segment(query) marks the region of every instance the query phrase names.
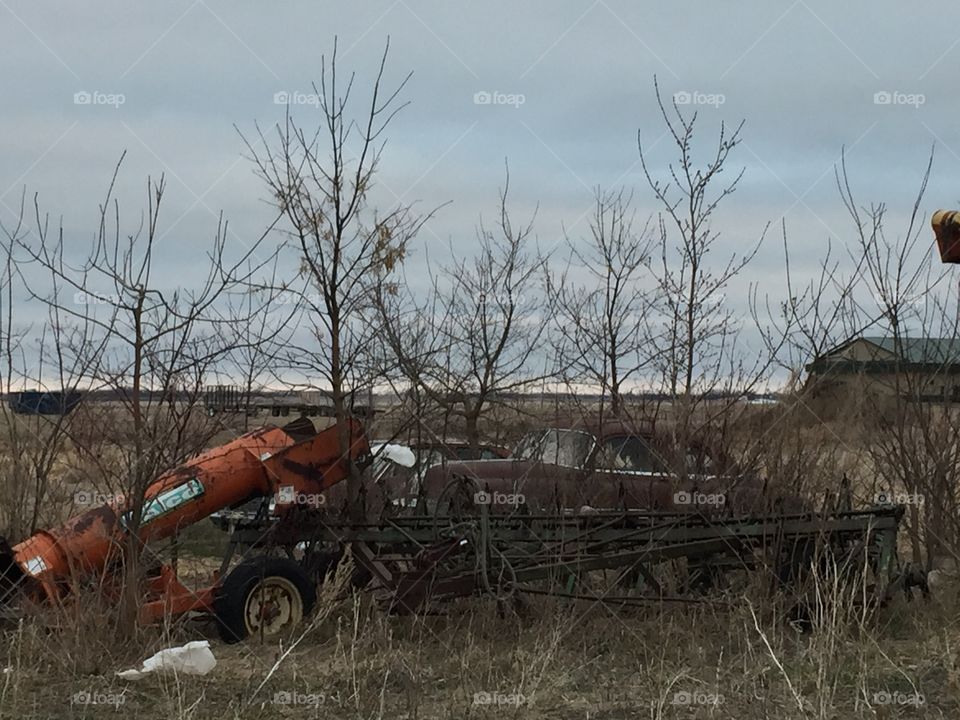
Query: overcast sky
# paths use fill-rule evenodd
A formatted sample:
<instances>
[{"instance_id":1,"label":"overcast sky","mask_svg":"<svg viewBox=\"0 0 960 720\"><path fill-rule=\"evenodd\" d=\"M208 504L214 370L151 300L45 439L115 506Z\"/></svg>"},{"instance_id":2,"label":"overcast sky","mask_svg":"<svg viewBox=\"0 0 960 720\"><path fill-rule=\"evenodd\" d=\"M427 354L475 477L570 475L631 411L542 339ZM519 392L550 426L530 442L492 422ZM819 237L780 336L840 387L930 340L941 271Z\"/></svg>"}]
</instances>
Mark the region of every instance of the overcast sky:
<instances>
[{"instance_id":1,"label":"overcast sky","mask_svg":"<svg viewBox=\"0 0 960 720\"><path fill-rule=\"evenodd\" d=\"M564 226L573 237L585 232L592 186L634 188L641 215L655 209L638 165L637 132L650 144L655 168L673 158L654 104L653 77L699 112L707 144L720 123L746 120L743 143L730 162L746 169L742 185L717 218L725 249L743 251L767 223L787 220L798 272L815 265L830 238L844 244L851 232L833 182L833 168L844 145L860 199L889 203L892 232L912 201L932 143L937 154L923 213L956 204L960 145L960 95L955 91L960 49L956 3L929 2L920 11L895 2L648 2L555 0L469 3L412 0L265 3L179 0L153 4L101 2L97 6L0 0L3 107L0 124L0 219L9 224L23 190L39 193L45 209L64 218L69 242L84 246L94 234L97 207L119 155L128 152L118 192L134 226L143 198L145 176L165 173L169 182L161 259L172 284L190 281L190 253L213 235L218 211L224 211L240 244L260 234L269 214L238 133L281 120L286 97L301 122L318 115L310 104L296 104L319 74L320 60L339 35L341 67L358 72L358 90L366 89L388 35L392 41L388 81L414 73L403 98L411 102L391 127L377 196L382 203L417 200L425 210L447 202L421 235L407 269L417 270L427 252L442 260L449 244L468 252L479 216L493 213L506 157L510 162L514 208L521 215L540 205L536 234L544 249L557 245ZM771 238L744 279L775 292L780 288L778 239Z\"/></svg>"}]
</instances>

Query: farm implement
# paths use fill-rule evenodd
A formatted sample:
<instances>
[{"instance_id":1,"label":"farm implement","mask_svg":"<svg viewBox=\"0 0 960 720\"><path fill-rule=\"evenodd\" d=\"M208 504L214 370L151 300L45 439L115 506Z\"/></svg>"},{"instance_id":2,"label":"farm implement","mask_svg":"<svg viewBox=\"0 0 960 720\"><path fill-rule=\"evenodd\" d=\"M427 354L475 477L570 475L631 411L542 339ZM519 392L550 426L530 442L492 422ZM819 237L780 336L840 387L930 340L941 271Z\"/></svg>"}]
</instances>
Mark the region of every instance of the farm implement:
<instances>
[{"instance_id":1,"label":"farm implement","mask_svg":"<svg viewBox=\"0 0 960 720\"><path fill-rule=\"evenodd\" d=\"M222 527L231 532L231 547L249 554L280 547L291 556L297 555L320 577L337 564L347 547L357 568L356 577L373 592L384 610L401 613L432 611L440 601L487 593L500 601L538 594L624 606L658 603L721 603L725 591L751 577L758 577L773 589L795 591L817 567L864 580L870 602L881 605L897 591L923 584L909 567L901 567L895 548L902 507L880 506L866 510L755 517L710 517L702 514L632 511L613 511L543 515L495 515L479 504L471 514L384 517L378 522L363 524L286 524L248 518L219 519Z\"/></svg>"},{"instance_id":2,"label":"farm implement","mask_svg":"<svg viewBox=\"0 0 960 720\"><path fill-rule=\"evenodd\" d=\"M400 613L429 612L443 600L486 593L502 600L545 594L622 605L675 602L712 602L727 595L738 577L759 577L776 589L796 587L812 571L825 566L862 580L872 602L881 603L899 588L909 589L916 578L899 564L895 545L902 508L887 505L854 512L848 505L820 512L746 513L644 508L635 506L559 508L540 513L547 500L498 509L473 478L456 477L436 496L398 503L385 496L379 478L364 474L362 513L345 513L337 501L351 472L370 465L370 449L361 424L353 420L317 433L303 417L284 428L262 428L206 452L157 478L146 490L138 528L131 520L131 508L122 499L84 512L57 528L41 531L14 546L0 546L0 596L7 607L70 602L82 587L94 587L114 601L121 597L125 559L131 547L145 548L209 517L229 535L229 549L219 570L205 588L189 588L179 579L172 563L150 564L142 591L140 620L146 624L187 615L213 615L225 640L274 635L298 623L313 608L317 586L348 553L354 561L354 583L367 587L387 610ZM660 497L638 485L668 481L637 475L634 488L621 497ZM339 453L343 437L349 440L349 453Z\"/></svg>"},{"instance_id":3,"label":"farm implement","mask_svg":"<svg viewBox=\"0 0 960 720\"><path fill-rule=\"evenodd\" d=\"M361 468L369 461L369 447L361 425L356 420L317 433L306 418L282 428L265 427L246 434L226 444L207 451L159 477L146 489L136 529L129 501L121 497L73 517L60 527L40 531L14 546L0 539L0 600L7 609L29 602L55 604L71 600L78 588L94 586L114 600L121 598L125 559L132 545L150 559L149 544L168 538L217 511L242 504L256 498L316 496L348 477L351 462ZM171 563L149 563L139 615L143 624L196 612L217 616L223 636L236 640L256 629L269 633L298 620L312 607L315 590L305 574L290 560L254 557L235 566L229 574L215 576L209 586L194 590L181 583ZM339 451L341 432L347 437L349 452L344 455ZM135 532L136 543L129 542Z\"/></svg>"}]
</instances>

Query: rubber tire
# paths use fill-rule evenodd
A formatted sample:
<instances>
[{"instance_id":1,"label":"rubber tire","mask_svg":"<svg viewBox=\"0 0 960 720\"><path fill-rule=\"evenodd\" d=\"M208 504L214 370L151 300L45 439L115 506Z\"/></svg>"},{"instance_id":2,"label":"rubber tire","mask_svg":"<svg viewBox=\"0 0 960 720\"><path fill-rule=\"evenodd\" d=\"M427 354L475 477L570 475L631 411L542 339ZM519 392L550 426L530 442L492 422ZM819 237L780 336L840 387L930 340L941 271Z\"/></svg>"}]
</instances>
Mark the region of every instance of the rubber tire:
<instances>
[{"instance_id":1,"label":"rubber tire","mask_svg":"<svg viewBox=\"0 0 960 720\"><path fill-rule=\"evenodd\" d=\"M244 640L248 636L244 614L248 598L262 580L271 577L281 577L292 583L299 593L302 602L304 618L311 612L316 602L316 586L299 564L288 558L264 556L257 556L240 562L226 577L219 587L214 606L220 636L226 643L235 643Z\"/></svg>"}]
</instances>

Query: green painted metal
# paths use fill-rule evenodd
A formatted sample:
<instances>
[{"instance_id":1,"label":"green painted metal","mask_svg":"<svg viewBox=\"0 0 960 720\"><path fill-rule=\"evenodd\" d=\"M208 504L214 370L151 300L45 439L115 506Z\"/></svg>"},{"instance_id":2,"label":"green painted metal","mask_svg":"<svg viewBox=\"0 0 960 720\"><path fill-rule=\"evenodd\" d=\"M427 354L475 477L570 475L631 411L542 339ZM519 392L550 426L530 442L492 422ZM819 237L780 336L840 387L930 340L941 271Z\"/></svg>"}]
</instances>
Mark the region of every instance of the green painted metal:
<instances>
[{"instance_id":1,"label":"green painted metal","mask_svg":"<svg viewBox=\"0 0 960 720\"><path fill-rule=\"evenodd\" d=\"M340 524L327 521L284 528L247 527L238 537L239 545L270 542L289 545L305 542L334 547L352 546L388 594L402 588L409 600L404 609L413 610L422 602L485 592L501 597L529 584L550 581L561 595L571 596L585 573L618 569L621 578L635 574L638 586L659 596L664 595L652 568L658 564L682 558L711 574L752 569L758 555L777 563L792 548L829 548L838 555L868 551L880 593L885 595L898 570L896 539L903 508L886 505L859 511L755 517L730 517L630 511L556 515L498 515L482 504L472 516L401 516L364 524Z\"/></svg>"}]
</instances>

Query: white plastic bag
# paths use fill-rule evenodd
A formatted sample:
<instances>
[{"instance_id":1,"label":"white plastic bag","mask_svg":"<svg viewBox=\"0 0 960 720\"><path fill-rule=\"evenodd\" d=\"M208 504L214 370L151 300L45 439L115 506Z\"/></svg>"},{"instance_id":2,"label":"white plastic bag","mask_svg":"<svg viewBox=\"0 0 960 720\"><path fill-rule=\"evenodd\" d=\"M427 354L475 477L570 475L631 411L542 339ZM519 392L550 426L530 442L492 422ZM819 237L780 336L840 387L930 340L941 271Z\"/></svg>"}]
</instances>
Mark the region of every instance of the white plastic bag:
<instances>
[{"instance_id":1,"label":"white plastic bag","mask_svg":"<svg viewBox=\"0 0 960 720\"><path fill-rule=\"evenodd\" d=\"M160 670L192 675L206 675L216 666L216 660L209 646L208 640L190 642L183 646L163 649L144 661L140 669L131 669L115 673L121 678L131 680L137 680L152 672Z\"/></svg>"}]
</instances>

